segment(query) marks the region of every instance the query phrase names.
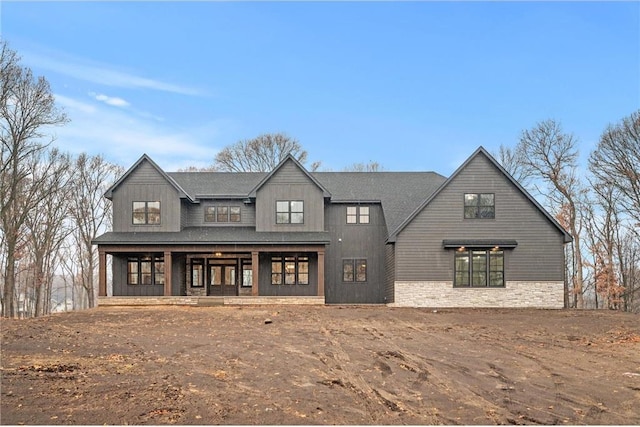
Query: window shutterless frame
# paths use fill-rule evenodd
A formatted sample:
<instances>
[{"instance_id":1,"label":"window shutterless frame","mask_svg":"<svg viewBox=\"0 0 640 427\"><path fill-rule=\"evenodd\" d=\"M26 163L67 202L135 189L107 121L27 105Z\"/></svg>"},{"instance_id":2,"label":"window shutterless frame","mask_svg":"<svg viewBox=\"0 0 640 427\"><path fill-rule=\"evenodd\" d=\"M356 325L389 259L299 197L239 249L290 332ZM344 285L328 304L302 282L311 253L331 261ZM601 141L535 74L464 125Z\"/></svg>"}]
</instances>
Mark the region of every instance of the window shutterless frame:
<instances>
[{"instance_id":1,"label":"window shutterless frame","mask_svg":"<svg viewBox=\"0 0 640 427\"><path fill-rule=\"evenodd\" d=\"M155 255L145 255L141 256L132 256L127 259L127 285L164 285L165 279L164 259L163 256Z\"/></svg>"},{"instance_id":2,"label":"window shutterless frame","mask_svg":"<svg viewBox=\"0 0 640 427\"><path fill-rule=\"evenodd\" d=\"M343 269L343 282L367 282L367 260L362 258L358 259L343 259L342 263Z\"/></svg>"},{"instance_id":3,"label":"window shutterless frame","mask_svg":"<svg viewBox=\"0 0 640 427\"><path fill-rule=\"evenodd\" d=\"M504 251L500 250L457 250L454 256L454 287L504 287Z\"/></svg>"},{"instance_id":4,"label":"window shutterless frame","mask_svg":"<svg viewBox=\"0 0 640 427\"><path fill-rule=\"evenodd\" d=\"M495 219L495 193L464 193L464 219Z\"/></svg>"},{"instance_id":5,"label":"window shutterless frame","mask_svg":"<svg viewBox=\"0 0 640 427\"><path fill-rule=\"evenodd\" d=\"M304 201L298 201L276 201L276 224L304 224Z\"/></svg>"},{"instance_id":6,"label":"window shutterless frame","mask_svg":"<svg viewBox=\"0 0 640 427\"><path fill-rule=\"evenodd\" d=\"M280 255L271 257L271 285L309 285L309 257L305 255Z\"/></svg>"},{"instance_id":7,"label":"window shutterless frame","mask_svg":"<svg viewBox=\"0 0 640 427\"><path fill-rule=\"evenodd\" d=\"M132 204L132 225L161 225L161 206L160 201L134 201Z\"/></svg>"},{"instance_id":8,"label":"window shutterless frame","mask_svg":"<svg viewBox=\"0 0 640 427\"><path fill-rule=\"evenodd\" d=\"M368 206L346 206L346 224L369 224L370 220L370 210Z\"/></svg>"}]
</instances>

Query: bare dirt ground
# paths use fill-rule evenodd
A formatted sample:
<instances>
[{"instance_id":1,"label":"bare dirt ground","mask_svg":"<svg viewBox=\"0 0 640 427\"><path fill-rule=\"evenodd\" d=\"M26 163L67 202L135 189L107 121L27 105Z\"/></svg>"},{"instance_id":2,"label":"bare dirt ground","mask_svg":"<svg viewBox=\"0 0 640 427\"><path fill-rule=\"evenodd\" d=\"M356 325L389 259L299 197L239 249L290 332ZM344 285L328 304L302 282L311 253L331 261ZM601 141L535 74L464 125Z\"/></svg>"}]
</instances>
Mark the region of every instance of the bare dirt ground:
<instances>
[{"instance_id":1,"label":"bare dirt ground","mask_svg":"<svg viewBox=\"0 0 640 427\"><path fill-rule=\"evenodd\" d=\"M289 306L260 306L252 307L108 307L29 320L2 320L1 424L640 424L640 316L614 312L480 309L456 310L403 309L382 307Z\"/></svg>"}]
</instances>

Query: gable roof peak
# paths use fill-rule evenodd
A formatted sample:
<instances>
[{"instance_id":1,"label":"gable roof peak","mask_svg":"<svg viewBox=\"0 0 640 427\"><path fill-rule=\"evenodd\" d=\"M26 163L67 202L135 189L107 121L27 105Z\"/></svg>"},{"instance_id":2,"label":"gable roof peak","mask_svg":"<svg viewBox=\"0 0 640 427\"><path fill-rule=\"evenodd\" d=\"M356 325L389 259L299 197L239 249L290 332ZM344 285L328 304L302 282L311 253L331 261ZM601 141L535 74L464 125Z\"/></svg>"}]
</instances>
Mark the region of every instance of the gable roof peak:
<instances>
[{"instance_id":1,"label":"gable roof peak","mask_svg":"<svg viewBox=\"0 0 640 427\"><path fill-rule=\"evenodd\" d=\"M274 168L274 169L265 176L253 189L249 194L250 197L255 197L257 192L264 184L270 180L272 176L276 174L289 160L305 175L322 191L325 198L330 198L331 194L314 176L310 174L308 170L299 162L291 152L288 152L282 159Z\"/></svg>"},{"instance_id":2,"label":"gable roof peak","mask_svg":"<svg viewBox=\"0 0 640 427\"><path fill-rule=\"evenodd\" d=\"M113 191L120 185L144 162L148 162L166 181L178 191L180 198L186 198L194 203L194 199L171 177L157 164L152 160L150 156L145 153L104 193L104 196L111 201Z\"/></svg>"},{"instance_id":3,"label":"gable roof peak","mask_svg":"<svg viewBox=\"0 0 640 427\"><path fill-rule=\"evenodd\" d=\"M415 210L407 218L403 223L390 233L388 241L394 243L398 235L430 202L434 199L476 158L481 154L485 156L493 166L505 176L507 180L513 184L563 235L565 244L570 242L574 239L569 234L558 222L518 181L509 174L506 170L483 146L479 146L453 173L438 189Z\"/></svg>"}]
</instances>

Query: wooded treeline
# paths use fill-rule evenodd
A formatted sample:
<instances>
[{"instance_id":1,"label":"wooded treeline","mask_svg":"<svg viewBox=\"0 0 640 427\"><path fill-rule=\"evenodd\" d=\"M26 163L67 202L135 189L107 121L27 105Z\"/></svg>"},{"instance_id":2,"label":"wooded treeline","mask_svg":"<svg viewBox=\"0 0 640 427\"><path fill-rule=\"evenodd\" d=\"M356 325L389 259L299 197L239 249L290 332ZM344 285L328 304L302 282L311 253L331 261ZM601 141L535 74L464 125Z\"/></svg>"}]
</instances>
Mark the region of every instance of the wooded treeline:
<instances>
[{"instance_id":1,"label":"wooded treeline","mask_svg":"<svg viewBox=\"0 0 640 427\"><path fill-rule=\"evenodd\" d=\"M100 157L83 154L76 156L63 153L54 147L53 127L67 124L66 114L57 108L48 83L44 77L34 78L30 69L20 66L18 55L2 41L0 48L0 134L1 141L0 186L0 261L2 269L0 300L2 316L37 316L51 312L53 302L62 303L60 294L53 298L54 279L62 280L69 297L64 299L65 308L82 308L95 306L95 272L97 264L97 254L90 241L110 227L110 205L103 195L107 187L123 169Z\"/></svg>"},{"instance_id":2,"label":"wooded treeline","mask_svg":"<svg viewBox=\"0 0 640 427\"><path fill-rule=\"evenodd\" d=\"M549 210L574 239L566 248L566 271L565 306L573 308L604 308L640 312L640 109L609 126L603 131L597 145L585 160L586 168L580 168L580 154L578 150L578 139L572 134L564 131L559 121L549 120L539 122L530 129L523 131L519 143L513 148L501 147L498 157L505 168Z\"/></svg>"},{"instance_id":3,"label":"wooded treeline","mask_svg":"<svg viewBox=\"0 0 640 427\"><path fill-rule=\"evenodd\" d=\"M0 170L0 300L2 316L39 316L61 308L66 310L93 307L96 303L97 251L90 241L111 228L111 205L102 195L124 171L123 167L108 162L103 157L84 154L73 156L59 151L54 145L55 126L64 126L69 120L57 106L45 77L34 78L30 69L20 66L19 56L0 40L0 136L2 144ZM589 155L586 168L580 168L577 137L564 131L558 121L546 120L523 132L515 147L501 147L497 157L507 171L540 201L573 237L573 243L566 245L566 269L565 304L573 308L604 308L640 312L640 109L604 130L596 147ZM267 170L292 151L301 162L306 161L306 153L296 140L280 134L266 135L247 141L241 141L222 150L210 169L232 171ZM355 165L348 170L376 171L383 168L377 162ZM316 170L321 163L315 162L310 169ZM56 287L64 291L53 294Z\"/></svg>"}]
</instances>

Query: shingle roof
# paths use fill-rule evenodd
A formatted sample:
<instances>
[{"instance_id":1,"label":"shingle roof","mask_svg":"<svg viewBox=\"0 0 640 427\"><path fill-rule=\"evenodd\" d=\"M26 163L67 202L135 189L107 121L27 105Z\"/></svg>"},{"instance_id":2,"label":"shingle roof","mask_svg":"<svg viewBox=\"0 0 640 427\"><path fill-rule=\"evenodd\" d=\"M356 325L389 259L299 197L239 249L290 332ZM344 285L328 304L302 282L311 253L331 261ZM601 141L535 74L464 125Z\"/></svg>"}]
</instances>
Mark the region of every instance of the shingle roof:
<instances>
[{"instance_id":1,"label":"shingle roof","mask_svg":"<svg viewBox=\"0 0 640 427\"><path fill-rule=\"evenodd\" d=\"M94 239L92 243L101 245L116 244L120 245L163 244L206 244L210 245L221 244L314 244L329 244L330 240L328 232L257 232L254 227L187 227L178 232L108 232Z\"/></svg>"},{"instance_id":2,"label":"shingle roof","mask_svg":"<svg viewBox=\"0 0 640 427\"><path fill-rule=\"evenodd\" d=\"M253 188L267 175L266 173L238 172L171 172L166 173L182 186L181 187L193 197L202 196L213 196L217 197L226 196L236 196L247 197Z\"/></svg>"},{"instance_id":3,"label":"shingle roof","mask_svg":"<svg viewBox=\"0 0 640 427\"><path fill-rule=\"evenodd\" d=\"M443 176L433 172L323 172L313 174L332 194L331 202L377 201L381 202L389 234L393 232L406 218L447 179Z\"/></svg>"},{"instance_id":4,"label":"shingle roof","mask_svg":"<svg viewBox=\"0 0 640 427\"><path fill-rule=\"evenodd\" d=\"M447 179L443 176L433 172L317 172L309 174L329 192L333 203L348 202L381 202L388 230L390 234L423 202L437 190ZM167 173L188 193L196 199L203 196L216 197L247 197L250 191L266 177L267 173L223 172L172 172Z\"/></svg>"}]
</instances>

